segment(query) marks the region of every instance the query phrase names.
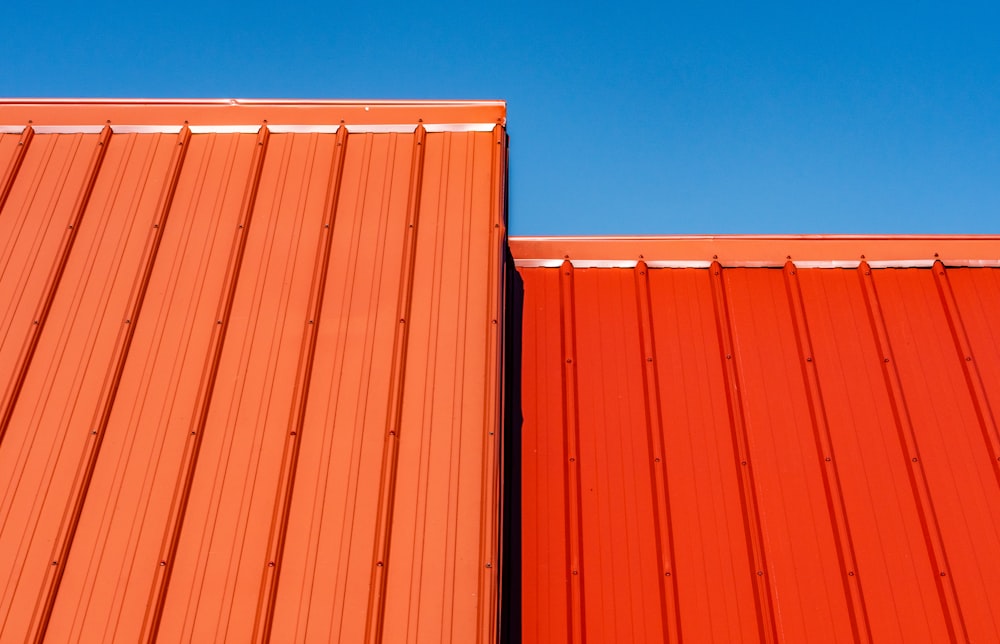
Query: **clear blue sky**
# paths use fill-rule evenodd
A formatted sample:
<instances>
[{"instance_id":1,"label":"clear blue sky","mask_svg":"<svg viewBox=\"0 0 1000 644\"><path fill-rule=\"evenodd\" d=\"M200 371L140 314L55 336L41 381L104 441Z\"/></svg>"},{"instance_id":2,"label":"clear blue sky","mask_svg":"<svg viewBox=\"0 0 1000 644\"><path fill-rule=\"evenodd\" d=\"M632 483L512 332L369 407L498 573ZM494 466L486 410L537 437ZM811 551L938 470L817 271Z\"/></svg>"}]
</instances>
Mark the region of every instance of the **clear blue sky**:
<instances>
[{"instance_id":1,"label":"clear blue sky","mask_svg":"<svg viewBox=\"0 0 1000 644\"><path fill-rule=\"evenodd\" d=\"M834 233L1000 233L1000 3L841 3L649 4L417 3L190 2L112 3L101 1L24 5L10 12L0 45L4 96L58 97L421 98L506 98L511 146L511 233L516 234Z\"/></svg>"}]
</instances>

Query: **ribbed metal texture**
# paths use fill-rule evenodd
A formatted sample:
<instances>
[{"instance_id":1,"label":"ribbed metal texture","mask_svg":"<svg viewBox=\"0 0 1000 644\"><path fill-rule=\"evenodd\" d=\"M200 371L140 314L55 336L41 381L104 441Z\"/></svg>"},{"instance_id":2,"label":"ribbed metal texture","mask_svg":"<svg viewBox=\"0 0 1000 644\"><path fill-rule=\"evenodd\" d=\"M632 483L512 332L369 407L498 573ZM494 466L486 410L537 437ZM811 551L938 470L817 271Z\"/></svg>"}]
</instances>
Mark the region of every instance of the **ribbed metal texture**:
<instances>
[{"instance_id":1,"label":"ribbed metal texture","mask_svg":"<svg viewBox=\"0 0 1000 644\"><path fill-rule=\"evenodd\" d=\"M0 135L0 641L98 641L493 641L496 623L501 271L504 236L505 132L425 132L414 109L409 132L350 134L350 123L333 133L238 133L114 133L114 123L99 134L25 132ZM49 121L76 123L73 105L45 107ZM394 124L409 113L395 104ZM449 120L462 115L461 106L450 105Z\"/></svg>"},{"instance_id":2,"label":"ribbed metal texture","mask_svg":"<svg viewBox=\"0 0 1000 644\"><path fill-rule=\"evenodd\" d=\"M650 268L640 259L634 268L575 268L567 258L560 268L520 268L524 289L522 397L523 401L523 633L525 642L826 641L934 642L1000 640L1000 437L997 426L1000 388L1000 268L897 268L797 269L790 261L782 268ZM519 257L547 257L546 250L524 240L514 244Z\"/></svg>"}]
</instances>

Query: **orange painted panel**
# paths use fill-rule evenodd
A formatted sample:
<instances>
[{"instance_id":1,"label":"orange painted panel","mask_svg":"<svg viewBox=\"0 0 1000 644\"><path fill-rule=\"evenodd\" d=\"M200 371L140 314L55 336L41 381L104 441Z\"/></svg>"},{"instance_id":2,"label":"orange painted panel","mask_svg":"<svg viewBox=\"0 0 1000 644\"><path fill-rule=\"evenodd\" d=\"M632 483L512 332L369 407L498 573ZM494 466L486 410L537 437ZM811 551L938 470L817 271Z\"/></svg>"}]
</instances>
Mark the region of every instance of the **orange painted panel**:
<instances>
[{"instance_id":1,"label":"orange painted panel","mask_svg":"<svg viewBox=\"0 0 1000 644\"><path fill-rule=\"evenodd\" d=\"M547 249L522 239L513 247L530 261L518 269L524 285L522 496L522 628L525 641L923 641L997 639L995 619L1000 598L993 580L1000 549L995 511L1000 493L1000 445L993 416L1000 362L991 318L997 313L997 268L947 268L932 258L912 257L927 268L800 268L790 262L776 268L651 268L643 262L624 268L580 268L597 257L563 259L561 267L530 267ZM964 258L970 265L987 260L972 242ZM884 239L888 255L901 252Z\"/></svg>"},{"instance_id":2,"label":"orange painted panel","mask_svg":"<svg viewBox=\"0 0 1000 644\"><path fill-rule=\"evenodd\" d=\"M459 124L503 104L384 104L393 121L368 133L340 131L227 133L182 128L185 106L164 103L145 113L140 104L107 106L107 119L128 114L134 128L99 127L101 134L58 134L44 129L0 136L0 312L0 545L0 639L327 641L494 641L497 634L501 316L506 142L504 130L426 132L415 124L426 109ZM54 123L76 123L102 106L47 103L42 111ZM310 119L345 106L282 104L278 114ZM20 107L0 106L0 123L16 122ZM201 107L217 119L246 113L213 106Z\"/></svg>"}]
</instances>

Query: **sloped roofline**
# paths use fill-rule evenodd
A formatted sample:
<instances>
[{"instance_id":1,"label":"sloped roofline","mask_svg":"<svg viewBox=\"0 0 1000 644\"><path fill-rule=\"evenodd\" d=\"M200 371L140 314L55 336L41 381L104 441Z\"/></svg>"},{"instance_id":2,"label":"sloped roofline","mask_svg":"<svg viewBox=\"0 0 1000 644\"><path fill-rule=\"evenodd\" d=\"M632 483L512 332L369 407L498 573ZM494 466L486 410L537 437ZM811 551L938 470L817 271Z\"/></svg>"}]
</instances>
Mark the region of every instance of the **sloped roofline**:
<instances>
[{"instance_id":1,"label":"sloped roofline","mask_svg":"<svg viewBox=\"0 0 1000 644\"><path fill-rule=\"evenodd\" d=\"M284 128L302 131L306 128L329 131L342 125L355 132L359 127L378 125L381 131L412 130L419 124L442 131L487 131L498 125L506 125L506 102L501 100L295 100L273 99L60 99L19 98L0 100L0 132L19 132L29 125L37 131L41 128L51 132L79 132L81 126L110 125L114 131L174 131L183 125L189 125L194 133L199 128L238 127L259 127L266 122L271 130Z\"/></svg>"},{"instance_id":2,"label":"sloped roofline","mask_svg":"<svg viewBox=\"0 0 1000 644\"><path fill-rule=\"evenodd\" d=\"M572 236L510 237L509 243L516 265L527 267L555 267L568 260L576 268L601 267L633 267L641 260L651 267L704 268L717 261L724 266L779 267L790 261L801 268L856 268L863 260L873 267L929 267L937 260L948 266L1000 266L1000 235L678 235L674 236Z\"/></svg>"}]
</instances>

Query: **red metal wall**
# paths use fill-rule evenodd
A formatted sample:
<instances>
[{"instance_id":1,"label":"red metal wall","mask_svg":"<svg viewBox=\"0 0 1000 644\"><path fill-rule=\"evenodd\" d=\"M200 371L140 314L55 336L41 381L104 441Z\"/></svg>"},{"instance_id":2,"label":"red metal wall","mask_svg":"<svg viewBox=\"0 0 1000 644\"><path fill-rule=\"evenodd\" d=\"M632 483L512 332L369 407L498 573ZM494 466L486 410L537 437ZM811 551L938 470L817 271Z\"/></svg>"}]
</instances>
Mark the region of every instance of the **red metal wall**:
<instances>
[{"instance_id":1,"label":"red metal wall","mask_svg":"<svg viewBox=\"0 0 1000 644\"><path fill-rule=\"evenodd\" d=\"M524 285L523 378L523 629L525 642L791 641L1000 641L1000 443L996 414L1000 400L1000 268L871 268L863 261L852 269L742 268L649 268L640 259L634 268L576 268L566 259L560 268L520 267ZM547 257L547 249L526 241L513 244L517 258Z\"/></svg>"}]
</instances>

